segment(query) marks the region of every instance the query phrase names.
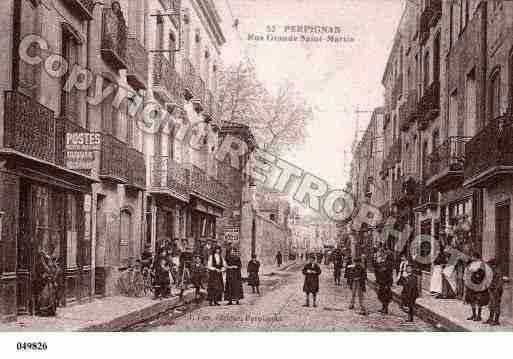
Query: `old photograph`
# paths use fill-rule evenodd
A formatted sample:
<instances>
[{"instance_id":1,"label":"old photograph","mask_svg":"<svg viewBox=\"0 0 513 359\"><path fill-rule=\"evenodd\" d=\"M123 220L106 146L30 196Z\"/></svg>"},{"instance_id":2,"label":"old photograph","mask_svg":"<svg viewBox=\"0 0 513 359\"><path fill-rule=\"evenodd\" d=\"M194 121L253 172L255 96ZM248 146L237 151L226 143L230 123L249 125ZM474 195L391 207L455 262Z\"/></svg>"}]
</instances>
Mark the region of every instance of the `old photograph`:
<instances>
[{"instance_id":1,"label":"old photograph","mask_svg":"<svg viewBox=\"0 0 513 359\"><path fill-rule=\"evenodd\" d=\"M513 1L475 0L0 0L0 333L99 332L154 332L511 332L513 328L513 212ZM18 342L17 350L46 350L46 342Z\"/></svg>"}]
</instances>

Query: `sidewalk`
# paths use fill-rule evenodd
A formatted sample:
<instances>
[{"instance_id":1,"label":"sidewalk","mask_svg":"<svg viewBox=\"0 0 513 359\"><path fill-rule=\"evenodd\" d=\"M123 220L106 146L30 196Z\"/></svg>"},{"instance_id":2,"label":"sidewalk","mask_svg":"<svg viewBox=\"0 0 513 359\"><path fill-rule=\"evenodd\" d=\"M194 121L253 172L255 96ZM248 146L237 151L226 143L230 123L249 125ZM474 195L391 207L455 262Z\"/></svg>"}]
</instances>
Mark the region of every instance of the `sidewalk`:
<instances>
[{"instance_id":1,"label":"sidewalk","mask_svg":"<svg viewBox=\"0 0 513 359\"><path fill-rule=\"evenodd\" d=\"M58 309L56 317L21 316L14 322L0 324L0 331L10 331L14 332L27 331L43 332L48 331L68 331L72 332L91 331L118 331L143 321L149 320L193 299L193 291L189 290L184 294L183 301L176 297L160 300L154 300L150 297L138 298L117 296L95 299L88 303L73 305Z\"/></svg>"},{"instance_id":2,"label":"sidewalk","mask_svg":"<svg viewBox=\"0 0 513 359\"><path fill-rule=\"evenodd\" d=\"M421 297L417 299L415 308L416 316L440 329L444 329L450 331L485 331L496 332L513 331L513 321L508 318L500 318L501 326L490 326L481 322L470 321L466 319L471 313L470 306L457 299L437 299L424 290ZM393 298L395 302L400 303L401 287L394 284L392 288ZM375 289L376 286L374 273L368 271L368 278L369 286ZM489 313L487 308L483 310L483 321L487 319Z\"/></svg>"}]
</instances>

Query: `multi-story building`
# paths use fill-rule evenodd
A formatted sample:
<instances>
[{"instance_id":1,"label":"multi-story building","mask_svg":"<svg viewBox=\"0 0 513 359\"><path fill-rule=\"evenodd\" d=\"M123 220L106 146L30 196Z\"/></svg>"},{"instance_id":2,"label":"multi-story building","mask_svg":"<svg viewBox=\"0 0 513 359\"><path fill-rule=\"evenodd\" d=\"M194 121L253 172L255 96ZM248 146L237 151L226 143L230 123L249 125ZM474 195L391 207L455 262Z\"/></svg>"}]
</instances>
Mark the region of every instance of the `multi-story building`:
<instances>
[{"instance_id":1,"label":"multi-story building","mask_svg":"<svg viewBox=\"0 0 513 359\"><path fill-rule=\"evenodd\" d=\"M14 319L17 314L33 313L35 305L34 279L39 249L55 258L63 273L58 283L61 306L90 299L94 295L110 295L118 292L116 283L121 269L139 257L143 246L164 238L187 238L198 250L205 239L214 239L216 220L233 203L230 194L218 178L218 167L213 154L219 144L218 136L220 125L216 95L220 48L225 41L220 25L221 20L212 0L123 0L119 1L61 0L46 2L27 0L6 0L2 5L0 42L5 50L0 56L5 75L0 81L0 194L0 320Z\"/></svg>"},{"instance_id":2,"label":"multi-story building","mask_svg":"<svg viewBox=\"0 0 513 359\"><path fill-rule=\"evenodd\" d=\"M220 50L225 41L220 25L220 19L213 1L209 0L171 1L149 0L146 15L145 29L149 52L149 84L145 99L147 103L154 103L166 113L160 115L173 119L156 126L144 136L144 151L150 172L146 173L150 192L146 199L146 219L147 223L146 242L153 244L167 238L187 239L197 250L208 240L215 240L216 221L230 205L231 200L225 187L218 179L218 167L213 155L218 145L220 121L216 98Z\"/></svg>"},{"instance_id":3,"label":"multi-story building","mask_svg":"<svg viewBox=\"0 0 513 359\"><path fill-rule=\"evenodd\" d=\"M467 0L451 1L425 0L418 3L407 1L395 38L383 79L385 89L384 158L381 175L385 187L391 190L386 197L391 201L393 212L402 222L411 224L417 234L429 234L436 238L458 238L457 243L464 243L463 249L481 252L484 259L498 258L504 273L510 278L511 234L512 221L510 211L512 171L510 158L513 84L511 78L513 59L513 6L512 2ZM354 157L352 178L362 177L358 170L360 158ZM513 302L509 296L503 305L505 313L511 313ZM463 294L463 283L458 281L456 293L460 298ZM426 280L430 277L430 265L422 267Z\"/></svg>"}]
</instances>

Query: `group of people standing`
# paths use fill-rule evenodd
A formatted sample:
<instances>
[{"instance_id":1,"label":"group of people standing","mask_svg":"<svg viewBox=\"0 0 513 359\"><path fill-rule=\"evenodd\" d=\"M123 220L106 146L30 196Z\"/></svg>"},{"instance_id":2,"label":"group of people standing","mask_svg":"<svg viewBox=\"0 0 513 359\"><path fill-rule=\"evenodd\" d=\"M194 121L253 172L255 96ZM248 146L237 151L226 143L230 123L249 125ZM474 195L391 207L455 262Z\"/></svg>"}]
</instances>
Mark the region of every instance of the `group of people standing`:
<instances>
[{"instance_id":1,"label":"group of people standing","mask_svg":"<svg viewBox=\"0 0 513 359\"><path fill-rule=\"evenodd\" d=\"M342 269L344 269L344 276L351 291L351 296L349 309L355 309L355 304L358 304L359 314L363 315L367 314L364 302L364 298L366 290L367 276L367 259L364 255L356 257L354 261L350 255L344 255L349 251L343 251L339 249L335 249L331 254L329 262L333 264L334 285L341 285L341 279ZM394 281L393 272L394 268L393 253L384 249L379 251L373 259L373 267L375 272L377 296L382 305L380 312L385 315L389 313L388 309L389 305L392 300L392 288ZM404 263L403 270L400 274L397 284L403 286L402 295L402 303L401 307L408 313L408 321L413 321L415 302L419 295L418 288L418 280L413 271L413 266L408 263ZM319 291L319 277L322 271L319 263L321 263L315 254L312 254L308 257L309 261L303 266L304 283L303 288L306 298L305 307L310 307L310 296L312 297L313 303L313 307L317 307L317 295Z\"/></svg>"},{"instance_id":2,"label":"group of people standing","mask_svg":"<svg viewBox=\"0 0 513 359\"><path fill-rule=\"evenodd\" d=\"M227 248L224 257L220 246L208 243L203 249L202 253L194 255L192 249L185 243L163 241L157 245L156 255L152 256L147 247L141 258L142 266L151 269L154 276L153 280L155 299L169 297L171 282L180 285L182 296L185 286L180 282L184 279L183 272L186 268L189 272L188 280L195 289L195 300L200 301L202 297L202 290L206 282L206 297L211 306L220 305L224 298L227 305L238 304L244 297L243 282L241 270L242 266L239 250L232 248ZM260 295L260 282L259 277L260 263L254 254L247 267L248 277L248 283L252 288L253 293Z\"/></svg>"}]
</instances>

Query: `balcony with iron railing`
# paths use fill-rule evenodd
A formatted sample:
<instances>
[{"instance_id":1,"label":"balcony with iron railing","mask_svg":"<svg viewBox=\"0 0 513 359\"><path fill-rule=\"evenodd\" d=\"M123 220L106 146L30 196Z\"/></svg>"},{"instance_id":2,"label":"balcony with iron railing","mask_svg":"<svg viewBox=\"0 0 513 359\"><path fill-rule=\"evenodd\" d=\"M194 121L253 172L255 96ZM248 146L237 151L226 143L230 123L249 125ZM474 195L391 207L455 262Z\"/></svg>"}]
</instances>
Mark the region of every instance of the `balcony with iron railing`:
<instances>
[{"instance_id":1,"label":"balcony with iron railing","mask_svg":"<svg viewBox=\"0 0 513 359\"><path fill-rule=\"evenodd\" d=\"M170 196L181 200L185 202L189 202L189 189L187 181L187 171L186 166L175 161L165 156L155 156L151 162L151 191L153 194L157 194L165 196Z\"/></svg>"},{"instance_id":2,"label":"balcony with iron railing","mask_svg":"<svg viewBox=\"0 0 513 359\"><path fill-rule=\"evenodd\" d=\"M128 65L127 52L127 25L122 12L109 8L103 8L102 27L101 55L105 62L115 69L126 69Z\"/></svg>"},{"instance_id":3,"label":"balcony with iron railing","mask_svg":"<svg viewBox=\"0 0 513 359\"><path fill-rule=\"evenodd\" d=\"M136 37L130 37L128 40L128 54L127 56L128 60L127 79L128 84L136 89L146 89L148 82L148 54L145 48L141 43Z\"/></svg>"},{"instance_id":4,"label":"balcony with iron railing","mask_svg":"<svg viewBox=\"0 0 513 359\"><path fill-rule=\"evenodd\" d=\"M426 42L429 37L430 28L435 26L441 17L442 13L442 0L425 0L425 5L420 17L420 43L423 44Z\"/></svg>"},{"instance_id":5,"label":"balcony with iron railing","mask_svg":"<svg viewBox=\"0 0 513 359\"><path fill-rule=\"evenodd\" d=\"M438 192L435 190L426 186L422 186L419 191L418 201L414 211L425 213L428 209L435 210L438 206Z\"/></svg>"},{"instance_id":6,"label":"balcony with iron railing","mask_svg":"<svg viewBox=\"0 0 513 359\"><path fill-rule=\"evenodd\" d=\"M417 203L418 193L418 181L417 174L411 174L407 173L400 176L392 181L392 203L396 205L401 206L408 205L412 207Z\"/></svg>"},{"instance_id":7,"label":"balcony with iron railing","mask_svg":"<svg viewBox=\"0 0 513 359\"><path fill-rule=\"evenodd\" d=\"M217 205L225 208L230 206L232 202L229 192L227 187L216 179L208 175L205 171L194 165L190 165L189 174L188 179L191 193Z\"/></svg>"},{"instance_id":8,"label":"balcony with iron railing","mask_svg":"<svg viewBox=\"0 0 513 359\"><path fill-rule=\"evenodd\" d=\"M128 180L127 170L128 166L128 161L127 152L128 148L126 144L112 135L103 132L102 136L100 156L100 170L99 174L100 178L118 183L126 184Z\"/></svg>"},{"instance_id":9,"label":"balcony with iron railing","mask_svg":"<svg viewBox=\"0 0 513 359\"><path fill-rule=\"evenodd\" d=\"M183 108L183 88L182 79L169 60L161 53L154 54L153 79L154 94L164 102L167 102Z\"/></svg>"},{"instance_id":10,"label":"balcony with iron railing","mask_svg":"<svg viewBox=\"0 0 513 359\"><path fill-rule=\"evenodd\" d=\"M429 157L429 166L428 175L426 179L426 185L437 188L446 185L459 186L463 177L463 173L465 150L465 144L472 138L468 137L451 136L433 151Z\"/></svg>"},{"instance_id":11,"label":"balcony with iron railing","mask_svg":"<svg viewBox=\"0 0 513 359\"><path fill-rule=\"evenodd\" d=\"M399 111L401 130L405 131L409 128L411 124L416 122L418 114L418 99L416 90L409 90L406 99L400 108Z\"/></svg>"},{"instance_id":12,"label":"balcony with iron railing","mask_svg":"<svg viewBox=\"0 0 513 359\"><path fill-rule=\"evenodd\" d=\"M418 127L421 131L428 127L429 122L438 116L440 112L440 82L437 80L432 82L430 86L424 91L424 93L419 102L418 109Z\"/></svg>"},{"instance_id":13,"label":"balcony with iron railing","mask_svg":"<svg viewBox=\"0 0 513 359\"><path fill-rule=\"evenodd\" d=\"M192 62L188 58L184 58L183 63L183 77L184 95L186 100L188 101L194 98L197 95L194 93L195 85L196 72Z\"/></svg>"},{"instance_id":14,"label":"balcony with iron railing","mask_svg":"<svg viewBox=\"0 0 513 359\"><path fill-rule=\"evenodd\" d=\"M17 91L5 91L3 141L3 148L10 152L62 167L66 167L65 148L66 134L72 132L77 133L89 132L88 130L66 118L55 118L53 111L39 103L32 98ZM90 171L79 171L90 176Z\"/></svg>"},{"instance_id":15,"label":"balcony with iron railing","mask_svg":"<svg viewBox=\"0 0 513 359\"><path fill-rule=\"evenodd\" d=\"M143 153L133 148L127 148L127 181L126 186L136 189L141 190L146 190L146 165L145 158Z\"/></svg>"},{"instance_id":16,"label":"balcony with iron railing","mask_svg":"<svg viewBox=\"0 0 513 359\"><path fill-rule=\"evenodd\" d=\"M170 18L176 29L180 29L180 18L181 4L181 0L160 0L160 2L165 11L171 14Z\"/></svg>"},{"instance_id":17,"label":"balcony with iron railing","mask_svg":"<svg viewBox=\"0 0 513 359\"><path fill-rule=\"evenodd\" d=\"M204 112L205 120L208 122L217 120L216 119L216 112L217 103L215 100L214 96L210 90L206 90L205 99L205 108Z\"/></svg>"},{"instance_id":18,"label":"balcony with iron railing","mask_svg":"<svg viewBox=\"0 0 513 359\"><path fill-rule=\"evenodd\" d=\"M464 181L463 185L466 187L482 187L489 183L513 174L513 113L509 112L491 121L472 138L466 143L465 148Z\"/></svg>"},{"instance_id":19,"label":"balcony with iron railing","mask_svg":"<svg viewBox=\"0 0 513 359\"><path fill-rule=\"evenodd\" d=\"M63 2L68 8L82 20L89 21L93 19L93 12L95 4L95 0L68 0Z\"/></svg>"}]
</instances>

